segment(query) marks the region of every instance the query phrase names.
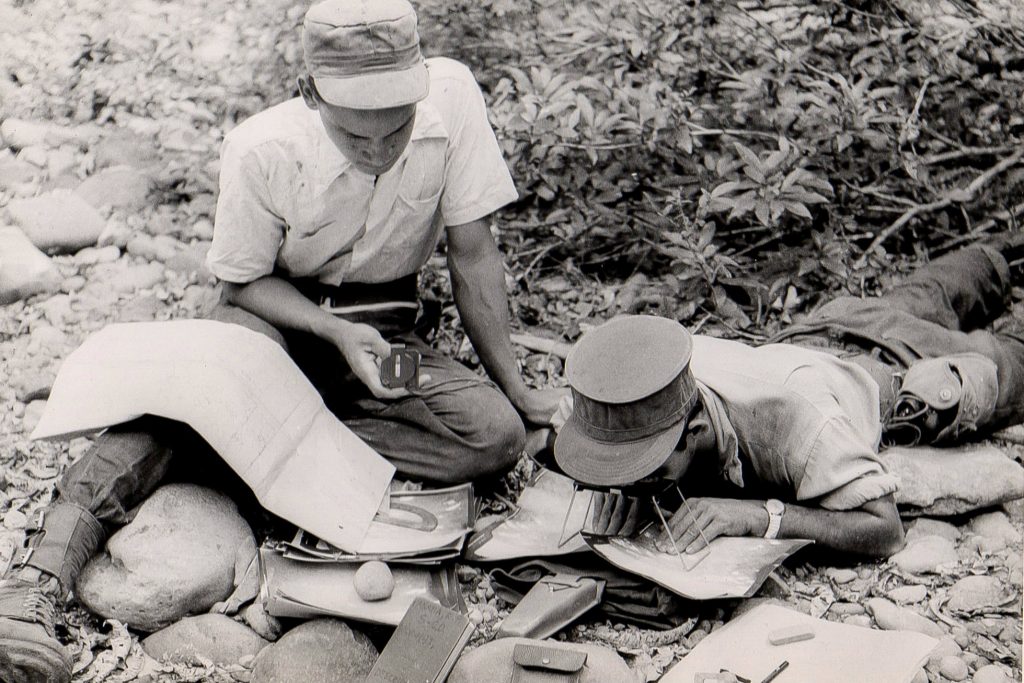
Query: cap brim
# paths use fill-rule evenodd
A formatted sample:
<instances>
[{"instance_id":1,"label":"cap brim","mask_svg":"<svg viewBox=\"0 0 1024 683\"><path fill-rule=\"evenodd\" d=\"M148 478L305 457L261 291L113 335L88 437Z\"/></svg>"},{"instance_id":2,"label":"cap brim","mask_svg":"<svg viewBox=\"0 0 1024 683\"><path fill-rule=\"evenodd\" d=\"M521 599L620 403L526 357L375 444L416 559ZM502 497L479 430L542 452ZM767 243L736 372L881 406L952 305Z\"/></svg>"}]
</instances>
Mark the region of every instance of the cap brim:
<instances>
[{"instance_id":1,"label":"cap brim","mask_svg":"<svg viewBox=\"0 0 1024 683\"><path fill-rule=\"evenodd\" d=\"M581 483L594 486L619 486L631 484L651 474L664 463L676 448L687 424L687 419L681 419L667 430L649 438L623 443L613 443L597 441L585 435L570 418L557 435L554 445L555 460L563 472Z\"/></svg>"},{"instance_id":2,"label":"cap brim","mask_svg":"<svg viewBox=\"0 0 1024 683\"><path fill-rule=\"evenodd\" d=\"M383 109L403 106L420 101L426 97L429 91L429 78L426 65L421 62L408 68L396 71L382 71L341 78L323 76L314 74L316 88L323 100L332 105L355 109Z\"/></svg>"}]
</instances>

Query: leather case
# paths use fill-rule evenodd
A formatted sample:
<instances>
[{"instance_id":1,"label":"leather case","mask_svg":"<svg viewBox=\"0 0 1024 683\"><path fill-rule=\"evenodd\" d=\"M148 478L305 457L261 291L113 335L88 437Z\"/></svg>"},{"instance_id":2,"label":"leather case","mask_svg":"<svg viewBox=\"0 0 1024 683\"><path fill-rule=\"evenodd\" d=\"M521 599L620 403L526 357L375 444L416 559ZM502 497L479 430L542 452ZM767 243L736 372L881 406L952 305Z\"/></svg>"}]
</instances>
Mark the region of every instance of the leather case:
<instances>
[{"instance_id":1,"label":"leather case","mask_svg":"<svg viewBox=\"0 0 1024 683\"><path fill-rule=\"evenodd\" d=\"M542 639L554 634L600 603L605 585L605 581L592 578L559 573L541 578L523 597L515 608L504 620L496 633L496 637L522 637Z\"/></svg>"},{"instance_id":2,"label":"leather case","mask_svg":"<svg viewBox=\"0 0 1024 683\"><path fill-rule=\"evenodd\" d=\"M580 679L588 654L579 651L546 647L542 645L526 644L515 645L513 653L513 671L510 683L577 683Z\"/></svg>"}]
</instances>

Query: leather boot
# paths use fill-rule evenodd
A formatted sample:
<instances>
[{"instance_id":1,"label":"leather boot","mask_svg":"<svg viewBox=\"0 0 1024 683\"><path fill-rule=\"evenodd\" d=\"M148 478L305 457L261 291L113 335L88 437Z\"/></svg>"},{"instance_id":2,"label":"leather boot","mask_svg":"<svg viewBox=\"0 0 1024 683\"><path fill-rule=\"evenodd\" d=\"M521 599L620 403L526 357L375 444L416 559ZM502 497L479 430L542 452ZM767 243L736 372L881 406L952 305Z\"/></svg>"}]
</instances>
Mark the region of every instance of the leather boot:
<instances>
[{"instance_id":1,"label":"leather boot","mask_svg":"<svg viewBox=\"0 0 1024 683\"><path fill-rule=\"evenodd\" d=\"M38 527L29 530L25 549L4 578L0 580L0 680L9 683L69 683L71 676L71 663L55 634L56 621L64 602L85 562L95 553L104 536L102 525L86 510L72 504L59 503L41 512Z\"/></svg>"}]
</instances>

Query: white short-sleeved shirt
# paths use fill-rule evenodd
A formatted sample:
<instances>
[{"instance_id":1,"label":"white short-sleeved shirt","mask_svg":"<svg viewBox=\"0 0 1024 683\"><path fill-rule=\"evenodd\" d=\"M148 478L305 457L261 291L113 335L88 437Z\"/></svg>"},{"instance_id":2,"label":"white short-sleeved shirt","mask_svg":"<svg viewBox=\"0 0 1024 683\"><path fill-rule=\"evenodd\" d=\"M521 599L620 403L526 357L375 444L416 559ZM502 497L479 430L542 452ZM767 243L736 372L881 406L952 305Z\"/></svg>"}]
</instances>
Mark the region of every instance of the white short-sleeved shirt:
<instances>
[{"instance_id":1,"label":"white short-sleeved shirt","mask_svg":"<svg viewBox=\"0 0 1024 683\"><path fill-rule=\"evenodd\" d=\"M291 277L314 277L325 283L390 281L417 272L433 253L445 227L477 221L518 198L515 187L487 118L484 100L472 73L461 63L445 58L429 59L430 95L418 104L410 143L392 169L376 178L355 168L330 141L316 111L308 108L301 98L292 99L251 117L227 134L222 147L220 185L213 242L206 261L213 275L225 281L245 284L279 269Z\"/></svg>"},{"instance_id":2,"label":"white short-sleeved shirt","mask_svg":"<svg viewBox=\"0 0 1024 683\"><path fill-rule=\"evenodd\" d=\"M724 477L743 487L739 452L746 454L758 479L792 490L796 501L812 501L826 509L849 510L896 491L899 479L885 470L877 454L881 433L878 384L860 367L827 354L789 344L770 344L754 348L738 342L695 335L691 367L716 433Z\"/></svg>"}]
</instances>

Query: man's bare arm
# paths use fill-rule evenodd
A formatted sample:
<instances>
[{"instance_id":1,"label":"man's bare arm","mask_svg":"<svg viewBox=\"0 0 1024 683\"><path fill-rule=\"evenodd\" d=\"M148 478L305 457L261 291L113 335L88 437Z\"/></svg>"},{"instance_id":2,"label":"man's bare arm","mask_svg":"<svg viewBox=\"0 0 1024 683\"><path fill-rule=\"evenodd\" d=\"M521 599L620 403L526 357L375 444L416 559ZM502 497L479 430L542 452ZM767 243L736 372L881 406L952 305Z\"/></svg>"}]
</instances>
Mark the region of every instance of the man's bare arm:
<instances>
[{"instance_id":1,"label":"man's bare arm","mask_svg":"<svg viewBox=\"0 0 1024 683\"><path fill-rule=\"evenodd\" d=\"M371 326L350 322L325 311L298 291L291 283L273 276L266 276L246 284L223 283L227 301L254 314L272 325L311 333L332 343L338 348L355 373L377 398L401 398L409 393L403 389L386 389L381 383L379 375L380 360L390 354L390 344Z\"/></svg>"},{"instance_id":2,"label":"man's bare arm","mask_svg":"<svg viewBox=\"0 0 1024 683\"><path fill-rule=\"evenodd\" d=\"M901 549L904 543L904 531L892 495L887 495L852 510L838 511L787 504L778 537L810 539L823 546L844 552L876 557L887 557ZM768 526L768 514L761 501L708 498L689 498L689 509L684 505L673 515L670 524L678 546L687 552L698 552L704 545L699 529L708 540L718 536L763 536ZM663 533L659 540L662 550L671 550L671 543Z\"/></svg>"},{"instance_id":3,"label":"man's bare arm","mask_svg":"<svg viewBox=\"0 0 1024 683\"><path fill-rule=\"evenodd\" d=\"M541 425L549 423L565 390L530 390L521 378L512 349L503 261L490 231L488 219L481 219L473 222L448 228L448 261L454 301L459 311L463 325L486 371L528 422Z\"/></svg>"}]
</instances>

